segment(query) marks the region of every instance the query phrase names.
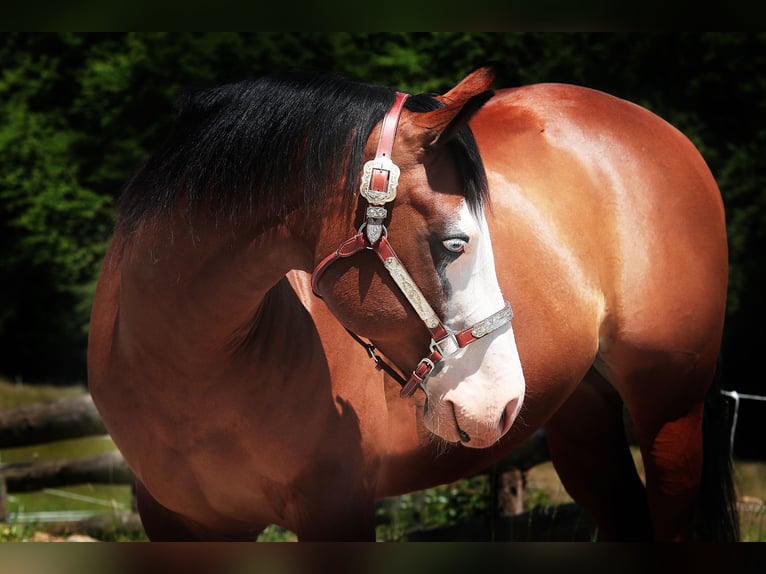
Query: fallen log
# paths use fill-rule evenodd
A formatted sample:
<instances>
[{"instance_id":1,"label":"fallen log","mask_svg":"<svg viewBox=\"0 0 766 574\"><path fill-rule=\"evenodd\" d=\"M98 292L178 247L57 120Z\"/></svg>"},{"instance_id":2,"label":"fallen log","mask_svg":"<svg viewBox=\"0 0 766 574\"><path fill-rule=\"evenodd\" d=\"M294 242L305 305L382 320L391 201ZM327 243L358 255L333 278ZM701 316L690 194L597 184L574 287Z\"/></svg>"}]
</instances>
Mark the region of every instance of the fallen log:
<instances>
[{"instance_id":1,"label":"fallen log","mask_svg":"<svg viewBox=\"0 0 766 574\"><path fill-rule=\"evenodd\" d=\"M12 448L96 435L106 435L107 431L90 395L85 394L80 396L43 403L36 403L9 410L0 411L0 448Z\"/></svg>"},{"instance_id":2,"label":"fallen log","mask_svg":"<svg viewBox=\"0 0 766 574\"><path fill-rule=\"evenodd\" d=\"M47 488L89 483L94 484L133 484L133 474L118 451L114 451L104 454L85 458L47 462L12 464L0 466L0 481L5 482L7 493L22 492L30 492Z\"/></svg>"}]
</instances>

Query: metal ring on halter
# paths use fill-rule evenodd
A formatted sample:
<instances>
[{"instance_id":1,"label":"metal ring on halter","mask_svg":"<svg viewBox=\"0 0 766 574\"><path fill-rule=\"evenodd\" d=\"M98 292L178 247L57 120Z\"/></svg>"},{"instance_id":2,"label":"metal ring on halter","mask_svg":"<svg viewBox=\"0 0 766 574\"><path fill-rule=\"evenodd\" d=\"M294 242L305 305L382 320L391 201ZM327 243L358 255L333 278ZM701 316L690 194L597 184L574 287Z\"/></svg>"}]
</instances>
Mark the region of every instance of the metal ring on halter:
<instances>
[{"instance_id":1,"label":"metal ring on halter","mask_svg":"<svg viewBox=\"0 0 766 574\"><path fill-rule=\"evenodd\" d=\"M450 329L446 336L438 340L439 341L432 339L429 348L432 352L435 351L441 355L443 360L449 359L462 349L456 337L456 333Z\"/></svg>"}]
</instances>

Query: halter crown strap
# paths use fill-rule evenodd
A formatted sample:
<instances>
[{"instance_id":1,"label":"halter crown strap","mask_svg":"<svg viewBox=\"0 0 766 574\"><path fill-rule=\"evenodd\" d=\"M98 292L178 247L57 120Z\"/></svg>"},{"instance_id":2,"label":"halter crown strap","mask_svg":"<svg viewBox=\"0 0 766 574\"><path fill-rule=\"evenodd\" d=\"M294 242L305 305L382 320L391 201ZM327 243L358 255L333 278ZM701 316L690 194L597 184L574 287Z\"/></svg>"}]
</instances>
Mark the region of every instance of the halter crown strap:
<instances>
[{"instance_id":1,"label":"halter crown strap","mask_svg":"<svg viewBox=\"0 0 766 574\"><path fill-rule=\"evenodd\" d=\"M387 215L387 210L383 205L394 200L396 193L400 171L397 165L392 162L391 156L400 115L408 95L397 91L393 105L382 120L375 158L365 163L363 168L360 194L368 201L366 227L366 234L371 244L375 244L383 233L383 222Z\"/></svg>"},{"instance_id":2,"label":"halter crown strap","mask_svg":"<svg viewBox=\"0 0 766 574\"><path fill-rule=\"evenodd\" d=\"M387 113L382 122L376 154L376 159L382 158L386 158L390 159L399 119L404 104L409 95L401 92L396 92L395 100L393 105Z\"/></svg>"}]
</instances>

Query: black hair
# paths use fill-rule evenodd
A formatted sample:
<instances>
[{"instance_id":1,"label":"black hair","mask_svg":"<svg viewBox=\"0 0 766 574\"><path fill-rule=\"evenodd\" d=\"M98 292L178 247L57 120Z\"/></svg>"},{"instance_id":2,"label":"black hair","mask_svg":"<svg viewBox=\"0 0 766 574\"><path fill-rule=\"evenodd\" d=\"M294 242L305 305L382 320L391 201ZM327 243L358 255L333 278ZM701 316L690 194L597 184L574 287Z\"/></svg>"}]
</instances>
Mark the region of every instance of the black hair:
<instances>
[{"instance_id":1,"label":"black hair","mask_svg":"<svg viewBox=\"0 0 766 574\"><path fill-rule=\"evenodd\" d=\"M169 138L143 165L125 187L119 201L119 226L124 230L133 230L147 218L167 213L181 201L191 212L203 206L216 216L236 221L244 217L272 220L281 217L292 207L287 205L286 190L302 189L305 208L320 204L330 195L340 193L350 202L354 200L361 171L365 146L370 133L394 102L394 88L369 85L330 75L308 72L271 73L262 77L189 92L182 97L178 114ZM464 177L466 198L473 207L480 205L487 189L486 177L471 131L466 127L450 145ZM427 111L443 105L432 96L422 95L409 98L405 106L412 111Z\"/></svg>"}]
</instances>

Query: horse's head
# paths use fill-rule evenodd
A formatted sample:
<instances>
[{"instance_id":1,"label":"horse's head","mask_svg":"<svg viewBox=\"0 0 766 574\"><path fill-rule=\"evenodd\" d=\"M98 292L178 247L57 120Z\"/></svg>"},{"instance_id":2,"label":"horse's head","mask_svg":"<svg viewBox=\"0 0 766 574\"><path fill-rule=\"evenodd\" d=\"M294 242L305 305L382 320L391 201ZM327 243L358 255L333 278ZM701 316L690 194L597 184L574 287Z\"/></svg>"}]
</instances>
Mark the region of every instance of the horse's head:
<instances>
[{"instance_id":1,"label":"horse's head","mask_svg":"<svg viewBox=\"0 0 766 574\"><path fill-rule=\"evenodd\" d=\"M446 94L435 99L416 97L406 102L401 94L383 121L369 135L365 156L372 160L365 167L356 216L360 231L348 239L348 228L326 221L317 244L317 258L331 252L316 268L313 283L337 318L350 330L368 339L405 375L403 396L410 396L419 386L425 394L424 420L428 429L445 440L479 448L493 445L510 429L522 406L525 384L511 322L512 314L498 284L491 241L483 210L487 179L466 122L491 96L492 74L484 68L467 77Z\"/></svg>"}]
</instances>

